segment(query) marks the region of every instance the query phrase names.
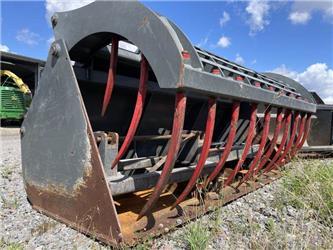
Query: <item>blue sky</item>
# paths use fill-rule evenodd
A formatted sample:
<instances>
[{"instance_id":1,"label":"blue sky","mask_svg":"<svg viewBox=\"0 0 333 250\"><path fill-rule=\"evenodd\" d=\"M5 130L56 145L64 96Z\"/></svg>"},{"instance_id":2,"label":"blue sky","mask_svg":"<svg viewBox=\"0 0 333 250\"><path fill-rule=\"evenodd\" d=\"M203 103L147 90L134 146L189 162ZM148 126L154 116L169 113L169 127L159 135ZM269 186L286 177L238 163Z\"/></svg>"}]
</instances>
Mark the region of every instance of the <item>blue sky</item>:
<instances>
[{"instance_id":1,"label":"blue sky","mask_svg":"<svg viewBox=\"0 0 333 250\"><path fill-rule=\"evenodd\" d=\"M309 1L305 2L295 1L270 1L255 0L249 1L181 2L177 1L161 2L148 1L143 3L154 10L174 21L187 35L194 44L227 58L259 71L275 71L289 76L301 82L308 88L315 90L328 102L333 102L333 1ZM50 0L46 1L1 1L1 49L45 60L53 34L48 19L53 11L65 10L76 7L91 0L77 1Z\"/></svg>"}]
</instances>

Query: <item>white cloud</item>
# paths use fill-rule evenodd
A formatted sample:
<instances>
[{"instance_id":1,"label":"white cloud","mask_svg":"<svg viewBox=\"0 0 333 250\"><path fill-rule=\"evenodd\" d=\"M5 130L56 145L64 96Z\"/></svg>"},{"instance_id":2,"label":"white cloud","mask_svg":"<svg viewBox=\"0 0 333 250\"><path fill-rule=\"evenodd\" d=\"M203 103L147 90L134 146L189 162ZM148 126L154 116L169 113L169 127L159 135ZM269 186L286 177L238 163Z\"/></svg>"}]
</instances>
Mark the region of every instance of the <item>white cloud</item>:
<instances>
[{"instance_id":1,"label":"white cloud","mask_svg":"<svg viewBox=\"0 0 333 250\"><path fill-rule=\"evenodd\" d=\"M230 19L230 15L226 12L224 10L222 18L221 17L219 22L221 27L223 27Z\"/></svg>"},{"instance_id":2,"label":"white cloud","mask_svg":"<svg viewBox=\"0 0 333 250\"><path fill-rule=\"evenodd\" d=\"M272 72L280 74L288 77L294 79L296 79L298 74L296 71L293 71L287 68L285 64L282 64L282 65L278 67L273 70L272 71Z\"/></svg>"},{"instance_id":3,"label":"white cloud","mask_svg":"<svg viewBox=\"0 0 333 250\"><path fill-rule=\"evenodd\" d=\"M7 52L9 52L9 47L5 45L1 44L0 45L0 51Z\"/></svg>"},{"instance_id":4,"label":"white cloud","mask_svg":"<svg viewBox=\"0 0 333 250\"><path fill-rule=\"evenodd\" d=\"M267 1L261 0L251 0L250 2L249 0L247 7L246 6L246 11L249 15L249 19L247 21L250 27L250 35L254 35L258 32L262 31L265 27L265 26L269 25L269 20L267 19L269 12L270 7Z\"/></svg>"},{"instance_id":5,"label":"white cloud","mask_svg":"<svg viewBox=\"0 0 333 250\"><path fill-rule=\"evenodd\" d=\"M330 7L328 5L328 7L325 11L324 9L324 14L323 16L324 20L328 20L326 21L333 23L333 2Z\"/></svg>"},{"instance_id":6,"label":"white cloud","mask_svg":"<svg viewBox=\"0 0 333 250\"><path fill-rule=\"evenodd\" d=\"M309 12L300 12L296 11L291 13L290 14L288 19L294 24L306 24L311 18L311 16Z\"/></svg>"},{"instance_id":7,"label":"white cloud","mask_svg":"<svg viewBox=\"0 0 333 250\"><path fill-rule=\"evenodd\" d=\"M16 35L16 40L20 42L22 42L30 46L38 45L39 43L42 39L40 35L29 30L30 29L25 28L20 30L19 30Z\"/></svg>"},{"instance_id":8,"label":"white cloud","mask_svg":"<svg viewBox=\"0 0 333 250\"><path fill-rule=\"evenodd\" d=\"M252 66L253 65L257 63L257 60L255 59L251 61Z\"/></svg>"},{"instance_id":9,"label":"white cloud","mask_svg":"<svg viewBox=\"0 0 333 250\"><path fill-rule=\"evenodd\" d=\"M243 65L245 63L245 59L244 61L243 56L242 58L238 52L236 55L235 61L238 65L239 64Z\"/></svg>"},{"instance_id":10,"label":"white cloud","mask_svg":"<svg viewBox=\"0 0 333 250\"><path fill-rule=\"evenodd\" d=\"M313 13L316 12L320 13L322 16L323 20L333 23L333 4L332 0L315 0L307 1L295 0L292 6L292 10L290 16L292 13L308 13L305 15L309 15L308 19L310 20ZM304 19L307 17L303 17ZM289 18L291 21L293 20ZM302 15L305 16L304 14Z\"/></svg>"},{"instance_id":11,"label":"white cloud","mask_svg":"<svg viewBox=\"0 0 333 250\"><path fill-rule=\"evenodd\" d=\"M299 82L303 85L310 91L314 91L318 93L320 97L324 100L325 103L333 104L333 69L329 68L325 63L315 63L306 68L303 72L298 72L288 69L284 64L272 71L273 72L281 74L291 78Z\"/></svg>"},{"instance_id":12,"label":"white cloud","mask_svg":"<svg viewBox=\"0 0 333 250\"><path fill-rule=\"evenodd\" d=\"M67 0L46 0L45 6L46 10L46 18L49 23L50 23L50 19L52 15L56 12L67 11L75 9L86 5L92 2L94 2L94 0L75 0L71 1Z\"/></svg>"},{"instance_id":13,"label":"white cloud","mask_svg":"<svg viewBox=\"0 0 333 250\"><path fill-rule=\"evenodd\" d=\"M217 44L218 47L226 48L226 47L230 46L231 42L231 39L225 36L224 36L220 37L220 38Z\"/></svg>"},{"instance_id":14,"label":"white cloud","mask_svg":"<svg viewBox=\"0 0 333 250\"><path fill-rule=\"evenodd\" d=\"M327 104L333 104L333 96L329 96L331 97L323 98L324 103Z\"/></svg>"}]
</instances>

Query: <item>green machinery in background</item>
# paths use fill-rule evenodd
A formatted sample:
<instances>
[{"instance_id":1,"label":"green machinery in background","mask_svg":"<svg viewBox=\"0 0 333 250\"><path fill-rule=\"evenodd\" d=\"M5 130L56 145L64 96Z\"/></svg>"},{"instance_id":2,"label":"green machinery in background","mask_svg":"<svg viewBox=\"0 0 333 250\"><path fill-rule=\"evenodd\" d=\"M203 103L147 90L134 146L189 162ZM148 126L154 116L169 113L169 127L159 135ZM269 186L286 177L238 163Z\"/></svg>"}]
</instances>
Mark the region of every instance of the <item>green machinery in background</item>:
<instances>
[{"instance_id":1,"label":"green machinery in background","mask_svg":"<svg viewBox=\"0 0 333 250\"><path fill-rule=\"evenodd\" d=\"M0 93L0 120L12 121L13 120L22 120L30 104L32 99L32 95L30 90L28 86L22 81L22 79L9 70L1 70L0 73L1 78Z\"/></svg>"}]
</instances>

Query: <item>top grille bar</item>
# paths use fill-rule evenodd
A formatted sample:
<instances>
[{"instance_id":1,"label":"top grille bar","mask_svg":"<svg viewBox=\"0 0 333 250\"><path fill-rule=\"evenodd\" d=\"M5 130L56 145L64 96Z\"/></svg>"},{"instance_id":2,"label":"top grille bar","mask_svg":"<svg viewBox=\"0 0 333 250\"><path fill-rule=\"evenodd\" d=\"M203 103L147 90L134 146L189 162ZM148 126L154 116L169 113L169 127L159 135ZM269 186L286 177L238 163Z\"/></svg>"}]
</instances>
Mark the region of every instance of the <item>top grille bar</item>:
<instances>
[{"instance_id":1,"label":"top grille bar","mask_svg":"<svg viewBox=\"0 0 333 250\"><path fill-rule=\"evenodd\" d=\"M264 89L268 89L272 86L276 92L284 91L287 96L292 95L296 97L301 97L301 95L295 91L295 89L290 87L281 81L276 80L263 75L259 73L232 62L226 59L212 54L197 47L195 47L196 51L199 55L200 59L204 66L208 64L219 69L223 77L227 77L231 74L244 77L244 82L249 84L255 86L255 82L259 82Z\"/></svg>"}]
</instances>

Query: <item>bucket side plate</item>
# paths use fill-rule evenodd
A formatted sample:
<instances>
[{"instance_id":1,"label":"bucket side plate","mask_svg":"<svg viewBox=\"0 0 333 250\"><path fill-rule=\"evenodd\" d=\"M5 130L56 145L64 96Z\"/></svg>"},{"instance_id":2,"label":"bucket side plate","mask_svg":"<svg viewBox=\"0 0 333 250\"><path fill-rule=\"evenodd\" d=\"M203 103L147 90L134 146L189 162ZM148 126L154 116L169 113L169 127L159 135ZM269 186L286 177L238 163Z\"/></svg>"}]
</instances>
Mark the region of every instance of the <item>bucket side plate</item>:
<instances>
[{"instance_id":1,"label":"bucket side plate","mask_svg":"<svg viewBox=\"0 0 333 250\"><path fill-rule=\"evenodd\" d=\"M65 223L74 228L93 237L112 244L116 244L122 240L120 228L110 190L107 184L104 171L84 105L65 44L61 39L54 43L56 51L56 57L50 52L37 92L22 127L22 161L24 182L29 201L35 209Z\"/></svg>"}]
</instances>

